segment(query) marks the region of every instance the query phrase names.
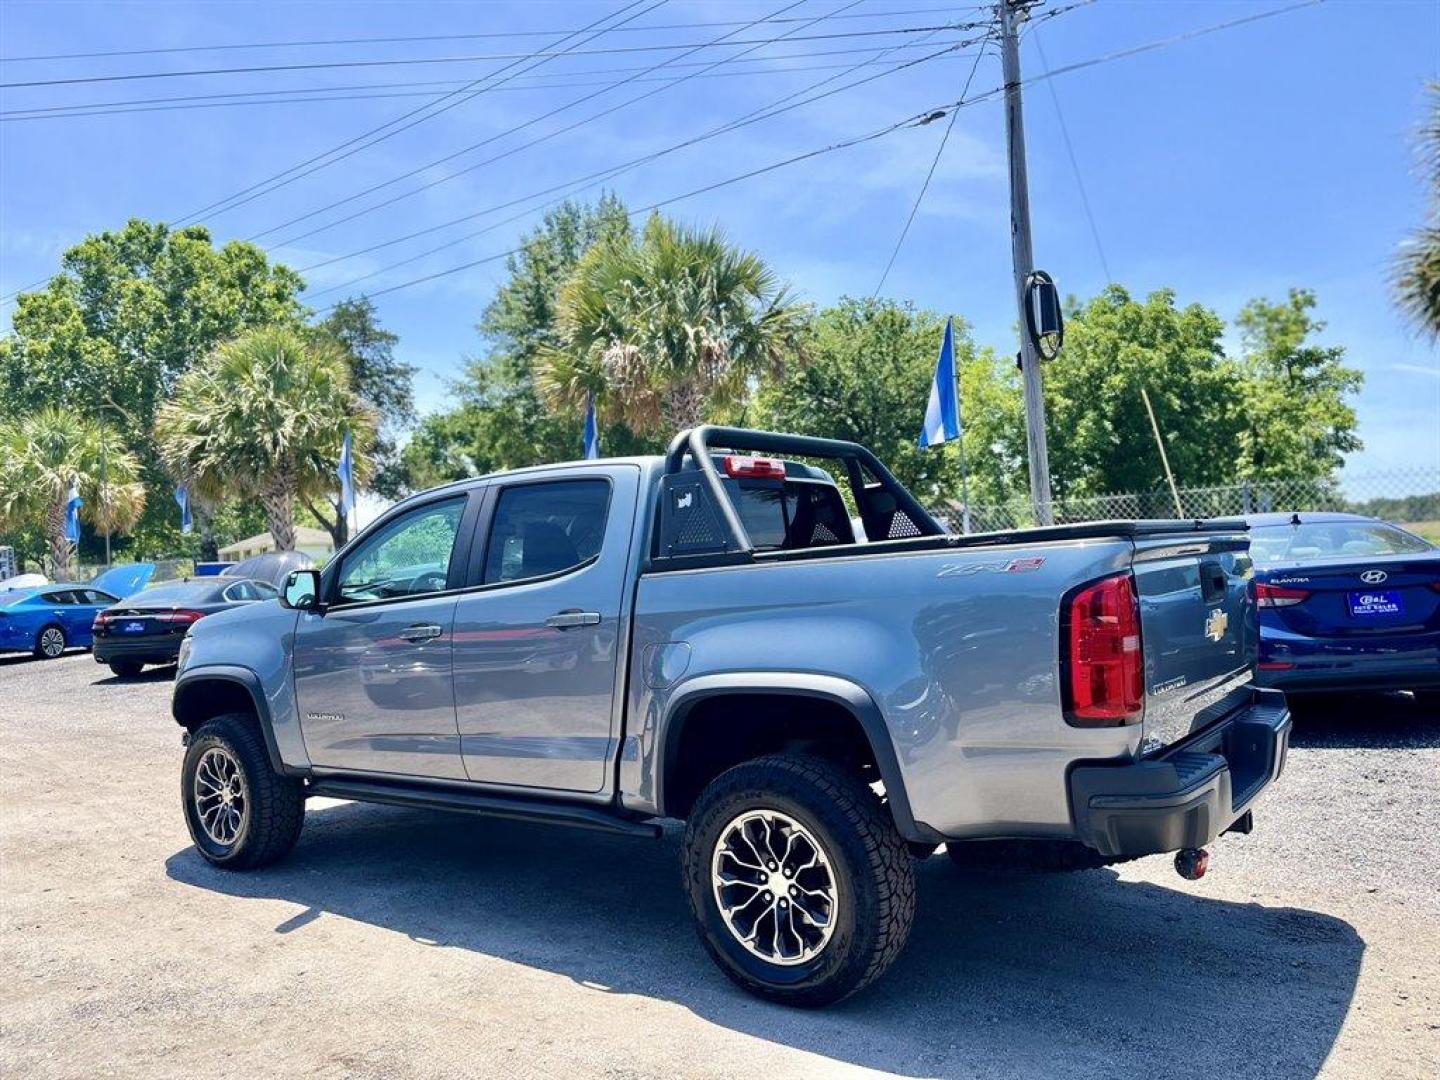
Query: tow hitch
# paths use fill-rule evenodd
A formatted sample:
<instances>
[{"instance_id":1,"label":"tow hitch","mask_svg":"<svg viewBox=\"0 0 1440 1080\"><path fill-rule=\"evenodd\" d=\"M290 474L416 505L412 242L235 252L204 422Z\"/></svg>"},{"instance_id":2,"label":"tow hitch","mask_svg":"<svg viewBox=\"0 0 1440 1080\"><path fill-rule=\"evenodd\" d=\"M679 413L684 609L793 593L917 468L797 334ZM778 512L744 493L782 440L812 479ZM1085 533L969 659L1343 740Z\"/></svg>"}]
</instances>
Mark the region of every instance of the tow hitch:
<instances>
[{"instance_id":1,"label":"tow hitch","mask_svg":"<svg viewBox=\"0 0 1440 1080\"><path fill-rule=\"evenodd\" d=\"M1174 862L1177 873L1184 878L1191 881L1198 880L1204 876L1208 868L1210 855L1205 849L1193 848L1188 848L1177 852Z\"/></svg>"}]
</instances>

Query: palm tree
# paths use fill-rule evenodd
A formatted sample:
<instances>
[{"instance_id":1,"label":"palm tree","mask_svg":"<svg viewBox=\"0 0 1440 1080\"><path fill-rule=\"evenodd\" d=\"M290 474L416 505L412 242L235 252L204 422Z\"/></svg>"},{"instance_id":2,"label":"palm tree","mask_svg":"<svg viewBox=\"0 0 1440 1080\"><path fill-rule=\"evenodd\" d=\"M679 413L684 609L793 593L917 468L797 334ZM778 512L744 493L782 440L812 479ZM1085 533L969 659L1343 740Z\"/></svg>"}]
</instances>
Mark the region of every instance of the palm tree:
<instances>
[{"instance_id":1,"label":"palm tree","mask_svg":"<svg viewBox=\"0 0 1440 1080\"><path fill-rule=\"evenodd\" d=\"M156 431L162 461L174 475L185 479L198 499L212 506L233 497L259 498L278 551L296 547L296 501L328 495L339 487L335 471L345 431L352 431L357 482L369 474L370 462L365 451L374 439L375 419L353 392L348 367L338 348L287 325L254 330L224 344L179 379L174 396L157 412Z\"/></svg>"},{"instance_id":2,"label":"palm tree","mask_svg":"<svg viewBox=\"0 0 1440 1080\"><path fill-rule=\"evenodd\" d=\"M25 522L42 521L53 575L61 580L72 576L75 544L66 537L66 511L72 489L78 491L83 502L80 516L107 534L130 529L140 519L146 496L138 457L126 450L118 434L79 414L51 406L22 418L0 421L0 526L17 526Z\"/></svg>"},{"instance_id":3,"label":"palm tree","mask_svg":"<svg viewBox=\"0 0 1440 1080\"><path fill-rule=\"evenodd\" d=\"M604 241L587 251L560 295L557 312L560 346L542 349L536 384L549 403L578 412L592 393L603 416L642 432L689 427L745 400L756 377L782 374L786 361L800 357L802 332L808 315L759 256L730 246L718 230L693 230L655 214L638 238L626 236Z\"/></svg>"},{"instance_id":4,"label":"palm tree","mask_svg":"<svg viewBox=\"0 0 1440 1080\"><path fill-rule=\"evenodd\" d=\"M1426 221L1402 247L1396 266L1396 294L1399 305L1421 331L1434 340L1440 340L1440 81L1428 85L1428 114L1420 127L1419 152L1421 167L1428 173L1427 180L1430 190L1430 203Z\"/></svg>"}]
</instances>

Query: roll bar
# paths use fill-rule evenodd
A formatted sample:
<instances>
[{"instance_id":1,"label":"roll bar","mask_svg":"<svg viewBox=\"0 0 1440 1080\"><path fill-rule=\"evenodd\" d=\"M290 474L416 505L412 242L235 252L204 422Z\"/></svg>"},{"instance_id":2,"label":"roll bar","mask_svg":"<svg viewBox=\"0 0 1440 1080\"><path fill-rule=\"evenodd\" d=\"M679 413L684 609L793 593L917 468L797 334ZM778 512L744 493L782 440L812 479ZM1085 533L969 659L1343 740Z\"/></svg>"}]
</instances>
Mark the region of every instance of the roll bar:
<instances>
[{"instance_id":1,"label":"roll bar","mask_svg":"<svg viewBox=\"0 0 1440 1080\"><path fill-rule=\"evenodd\" d=\"M665 462L666 477L680 473L687 453L697 465L714 503L735 541L738 552L753 553L755 549L714 465L710 451L716 448L838 460L843 464L857 506L869 532L876 513L864 480L866 471L878 481L880 488L893 498L897 509L905 512L921 535L945 535L945 530L867 447L850 441L710 425L679 431L668 447Z\"/></svg>"}]
</instances>

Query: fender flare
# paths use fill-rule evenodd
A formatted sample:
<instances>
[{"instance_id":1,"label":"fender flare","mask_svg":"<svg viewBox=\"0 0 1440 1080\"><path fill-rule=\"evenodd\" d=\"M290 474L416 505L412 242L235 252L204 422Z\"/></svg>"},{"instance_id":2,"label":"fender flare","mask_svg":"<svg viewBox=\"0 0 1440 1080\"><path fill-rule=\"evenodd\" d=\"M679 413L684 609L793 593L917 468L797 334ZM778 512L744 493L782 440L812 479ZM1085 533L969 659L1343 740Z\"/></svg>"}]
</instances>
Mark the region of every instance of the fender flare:
<instances>
[{"instance_id":1,"label":"fender flare","mask_svg":"<svg viewBox=\"0 0 1440 1080\"><path fill-rule=\"evenodd\" d=\"M661 721L659 767L656 777L656 802L661 814L665 814L665 777L671 773L679 748L681 734L689 712L698 702L711 697L753 693L789 695L825 701L839 705L857 719L875 758L885 789L888 806L899 832L905 839L920 842L941 842L942 838L931 827L915 820L899 762L884 716L869 693L862 686L842 677L801 672L767 671L745 671L701 675L684 682L670 698Z\"/></svg>"},{"instance_id":2,"label":"fender flare","mask_svg":"<svg viewBox=\"0 0 1440 1080\"><path fill-rule=\"evenodd\" d=\"M189 726L182 717L182 703L191 694L200 692L204 683L224 682L240 686L250 697L271 766L279 775L296 776L308 776L308 770L287 766L282 760L273 730L273 719L259 676L248 668L232 665L206 665L187 669L177 677L172 695L171 712L176 722L188 730Z\"/></svg>"}]
</instances>

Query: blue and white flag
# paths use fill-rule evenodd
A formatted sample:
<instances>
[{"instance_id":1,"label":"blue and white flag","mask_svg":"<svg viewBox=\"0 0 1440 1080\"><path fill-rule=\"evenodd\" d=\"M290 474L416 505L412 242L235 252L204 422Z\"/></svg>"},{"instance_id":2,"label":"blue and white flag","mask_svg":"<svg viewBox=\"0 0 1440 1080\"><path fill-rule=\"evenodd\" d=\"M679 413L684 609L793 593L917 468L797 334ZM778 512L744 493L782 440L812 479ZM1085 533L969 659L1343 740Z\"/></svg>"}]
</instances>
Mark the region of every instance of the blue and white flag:
<instances>
[{"instance_id":1,"label":"blue and white flag","mask_svg":"<svg viewBox=\"0 0 1440 1080\"><path fill-rule=\"evenodd\" d=\"M960 438L959 406L953 338L953 318L947 320L943 341L926 409L923 427L917 443L921 449Z\"/></svg>"},{"instance_id":2,"label":"blue and white flag","mask_svg":"<svg viewBox=\"0 0 1440 1080\"><path fill-rule=\"evenodd\" d=\"M583 445L583 455L585 459L598 459L601 455L598 428L595 406L595 397L593 391L589 396L584 428Z\"/></svg>"},{"instance_id":3,"label":"blue and white flag","mask_svg":"<svg viewBox=\"0 0 1440 1080\"><path fill-rule=\"evenodd\" d=\"M182 534L189 534L193 528L193 523L187 486L182 484L177 486L174 493L174 498L181 510L181 528Z\"/></svg>"},{"instance_id":4,"label":"blue and white flag","mask_svg":"<svg viewBox=\"0 0 1440 1080\"><path fill-rule=\"evenodd\" d=\"M83 501L80 497L77 480L72 480L66 507L65 530L65 536L71 543L78 543L80 539L79 509L83 506Z\"/></svg>"},{"instance_id":5,"label":"blue and white flag","mask_svg":"<svg viewBox=\"0 0 1440 1080\"><path fill-rule=\"evenodd\" d=\"M355 507L355 495L352 448L352 434L347 431L344 436L337 472L341 487L339 509L348 521L353 516Z\"/></svg>"}]
</instances>

